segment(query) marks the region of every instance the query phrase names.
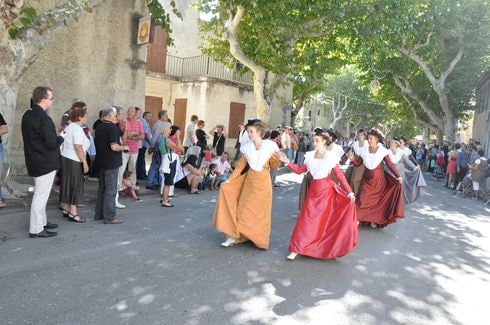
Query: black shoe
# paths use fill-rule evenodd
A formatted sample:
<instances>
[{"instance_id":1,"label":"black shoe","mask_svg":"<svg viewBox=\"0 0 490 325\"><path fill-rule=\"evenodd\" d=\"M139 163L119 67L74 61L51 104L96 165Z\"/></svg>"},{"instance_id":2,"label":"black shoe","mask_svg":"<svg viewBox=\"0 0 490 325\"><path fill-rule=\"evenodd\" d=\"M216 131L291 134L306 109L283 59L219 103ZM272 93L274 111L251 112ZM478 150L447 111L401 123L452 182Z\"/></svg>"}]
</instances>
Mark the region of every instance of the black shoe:
<instances>
[{"instance_id":1,"label":"black shoe","mask_svg":"<svg viewBox=\"0 0 490 325\"><path fill-rule=\"evenodd\" d=\"M53 223L47 222L47 223L44 227L44 229L54 229L58 227L58 225Z\"/></svg>"},{"instance_id":2,"label":"black shoe","mask_svg":"<svg viewBox=\"0 0 490 325\"><path fill-rule=\"evenodd\" d=\"M39 233L29 233L30 238L46 238L53 237L57 235L57 232L52 232L44 230Z\"/></svg>"}]
</instances>

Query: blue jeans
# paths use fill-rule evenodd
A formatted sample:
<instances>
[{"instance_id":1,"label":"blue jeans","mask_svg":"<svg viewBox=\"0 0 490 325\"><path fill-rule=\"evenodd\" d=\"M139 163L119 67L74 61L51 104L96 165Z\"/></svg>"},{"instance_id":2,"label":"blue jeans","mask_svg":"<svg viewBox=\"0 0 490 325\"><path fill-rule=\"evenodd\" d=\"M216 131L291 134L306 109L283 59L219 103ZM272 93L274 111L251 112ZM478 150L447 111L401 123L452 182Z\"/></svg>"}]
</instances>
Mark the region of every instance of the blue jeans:
<instances>
[{"instance_id":1,"label":"blue jeans","mask_svg":"<svg viewBox=\"0 0 490 325\"><path fill-rule=\"evenodd\" d=\"M161 156L159 151L157 149L153 152L151 164L147 175L147 186L153 186L160 187L161 181L161 177L159 169L160 168L161 160Z\"/></svg>"},{"instance_id":2,"label":"blue jeans","mask_svg":"<svg viewBox=\"0 0 490 325\"><path fill-rule=\"evenodd\" d=\"M114 219L116 215L115 199L117 191L118 175L119 167L114 169L99 169L99 183L96 203L95 212L95 219L98 220L110 221Z\"/></svg>"},{"instance_id":3,"label":"blue jeans","mask_svg":"<svg viewBox=\"0 0 490 325\"><path fill-rule=\"evenodd\" d=\"M292 149L288 148L286 148L282 151L284 151L284 153L289 160L293 162L293 153Z\"/></svg>"}]
</instances>

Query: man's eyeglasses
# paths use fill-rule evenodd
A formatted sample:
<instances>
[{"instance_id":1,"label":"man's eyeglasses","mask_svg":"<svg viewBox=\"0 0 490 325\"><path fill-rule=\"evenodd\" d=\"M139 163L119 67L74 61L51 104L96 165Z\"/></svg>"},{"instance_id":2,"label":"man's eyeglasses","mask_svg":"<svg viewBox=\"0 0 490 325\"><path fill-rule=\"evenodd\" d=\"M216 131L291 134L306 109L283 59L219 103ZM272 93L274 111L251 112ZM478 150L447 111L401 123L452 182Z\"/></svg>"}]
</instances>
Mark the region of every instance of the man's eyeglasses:
<instances>
[{"instance_id":1,"label":"man's eyeglasses","mask_svg":"<svg viewBox=\"0 0 490 325\"><path fill-rule=\"evenodd\" d=\"M43 98L46 99L53 101L54 100L54 96L50 98Z\"/></svg>"}]
</instances>

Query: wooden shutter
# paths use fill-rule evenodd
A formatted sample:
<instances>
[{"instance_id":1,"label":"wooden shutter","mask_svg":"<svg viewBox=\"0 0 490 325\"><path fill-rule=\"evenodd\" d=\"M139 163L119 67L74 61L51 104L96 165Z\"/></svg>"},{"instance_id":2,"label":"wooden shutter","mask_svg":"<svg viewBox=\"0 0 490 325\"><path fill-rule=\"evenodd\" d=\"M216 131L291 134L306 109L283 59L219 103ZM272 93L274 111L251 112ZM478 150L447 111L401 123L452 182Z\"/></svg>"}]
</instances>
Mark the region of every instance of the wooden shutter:
<instances>
[{"instance_id":1,"label":"wooden shutter","mask_svg":"<svg viewBox=\"0 0 490 325\"><path fill-rule=\"evenodd\" d=\"M229 138L237 138L240 130L237 124L244 123L246 106L242 103L231 102L230 105L230 110L228 130L227 132Z\"/></svg>"},{"instance_id":2,"label":"wooden shutter","mask_svg":"<svg viewBox=\"0 0 490 325\"><path fill-rule=\"evenodd\" d=\"M180 135L182 142L185 134L186 122L187 101L186 97L182 99L177 99L175 100L174 109L174 120L172 124L173 124L179 127L181 131Z\"/></svg>"},{"instance_id":3,"label":"wooden shutter","mask_svg":"<svg viewBox=\"0 0 490 325\"><path fill-rule=\"evenodd\" d=\"M162 110L163 102L163 98L159 97L145 96L145 111L151 112L152 114L152 119L150 123L151 127L154 123L158 118L158 112Z\"/></svg>"},{"instance_id":4,"label":"wooden shutter","mask_svg":"<svg viewBox=\"0 0 490 325\"><path fill-rule=\"evenodd\" d=\"M166 31L158 27L156 27L151 30L154 31L152 38L153 42L148 45L147 56L147 70L152 72L165 73L166 71L166 65L167 43L167 35Z\"/></svg>"}]
</instances>

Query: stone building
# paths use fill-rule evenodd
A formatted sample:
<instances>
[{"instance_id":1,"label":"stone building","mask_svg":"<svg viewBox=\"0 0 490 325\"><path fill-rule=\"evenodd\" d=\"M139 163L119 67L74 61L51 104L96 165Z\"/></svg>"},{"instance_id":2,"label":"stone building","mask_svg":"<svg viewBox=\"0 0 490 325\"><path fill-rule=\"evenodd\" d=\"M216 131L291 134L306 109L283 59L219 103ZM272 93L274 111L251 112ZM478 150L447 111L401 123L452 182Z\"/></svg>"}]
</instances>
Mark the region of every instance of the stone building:
<instances>
[{"instance_id":1,"label":"stone building","mask_svg":"<svg viewBox=\"0 0 490 325\"><path fill-rule=\"evenodd\" d=\"M477 92L477 100L474 114L473 129L473 139L479 141L483 144L485 151L486 156L490 158L490 88L490 70L484 73L481 77L478 84L476 92Z\"/></svg>"},{"instance_id":2,"label":"stone building","mask_svg":"<svg viewBox=\"0 0 490 325\"><path fill-rule=\"evenodd\" d=\"M206 122L206 130L211 130L216 124L220 123L224 125L229 139L226 143L226 147L230 149L234 146L239 129L238 124L256 116L256 109L251 74L242 72L238 65L230 69L202 54L199 48L200 41L199 32L199 14L191 5L192 1L187 0L177 2L178 10L184 15L182 20L172 19L172 36L174 40L174 46L167 46L166 34L163 30L155 29L153 41L148 48L145 109L151 111L156 120L156 112L163 108L168 110L173 123L184 129L193 113ZM288 124L290 120L292 90L290 86L281 92L273 101L269 125Z\"/></svg>"},{"instance_id":3,"label":"stone building","mask_svg":"<svg viewBox=\"0 0 490 325\"><path fill-rule=\"evenodd\" d=\"M78 98L86 102L89 110L89 126L97 119L99 110L110 105L118 105L125 108L132 105L144 107L145 81L146 71L145 67L146 45L135 45L139 18L147 15L146 0L105 0L90 13L84 13L77 21L54 34L45 47L40 51L35 61L26 71L19 87L15 120L10 129L12 133L11 154L12 173L25 174L23 147L20 124L23 113L28 109L32 90L39 85L50 86L53 90L55 99L54 104L49 113L56 125L60 122L62 114L70 107L73 99ZM30 2L40 13L57 5L55 0Z\"/></svg>"}]
</instances>

